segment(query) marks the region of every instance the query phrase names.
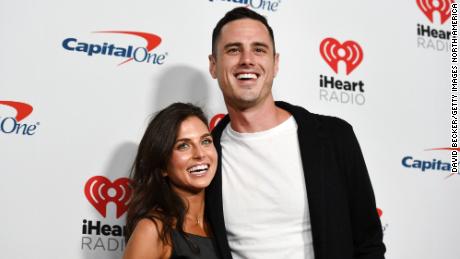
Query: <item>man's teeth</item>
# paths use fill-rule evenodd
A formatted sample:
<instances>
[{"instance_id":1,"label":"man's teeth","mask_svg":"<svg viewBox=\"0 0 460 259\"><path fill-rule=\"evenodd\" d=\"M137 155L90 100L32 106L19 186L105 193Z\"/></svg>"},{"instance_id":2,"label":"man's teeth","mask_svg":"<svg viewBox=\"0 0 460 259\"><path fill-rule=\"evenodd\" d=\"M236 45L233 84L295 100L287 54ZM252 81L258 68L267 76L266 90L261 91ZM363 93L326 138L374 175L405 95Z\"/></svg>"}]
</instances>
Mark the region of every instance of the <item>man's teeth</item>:
<instances>
[{"instance_id":1,"label":"man's teeth","mask_svg":"<svg viewBox=\"0 0 460 259\"><path fill-rule=\"evenodd\" d=\"M208 170L208 165L197 165L192 167L187 170L190 173L201 173L203 171Z\"/></svg>"},{"instance_id":2,"label":"man's teeth","mask_svg":"<svg viewBox=\"0 0 460 259\"><path fill-rule=\"evenodd\" d=\"M238 74L237 76L237 79L256 79L257 77L257 75L252 73L246 73L242 74Z\"/></svg>"}]
</instances>

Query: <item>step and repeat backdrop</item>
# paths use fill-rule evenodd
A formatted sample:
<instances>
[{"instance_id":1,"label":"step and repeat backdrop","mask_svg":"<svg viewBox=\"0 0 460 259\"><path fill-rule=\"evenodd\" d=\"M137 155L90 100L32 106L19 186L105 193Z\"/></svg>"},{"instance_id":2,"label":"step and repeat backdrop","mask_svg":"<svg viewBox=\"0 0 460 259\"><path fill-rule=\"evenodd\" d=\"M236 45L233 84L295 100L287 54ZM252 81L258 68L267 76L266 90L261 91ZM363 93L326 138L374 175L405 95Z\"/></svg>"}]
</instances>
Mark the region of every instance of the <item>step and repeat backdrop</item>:
<instances>
[{"instance_id":1,"label":"step and repeat backdrop","mask_svg":"<svg viewBox=\"0 0 460 259\"><path fill-rule=\"evenodd\" d=\"M208 72L208 55L211 51L211 33L217 21L229 10L238 6L246 6L266 16L274 30L277 49L280 54L280 70L273 87L275 98L305 107L311 112L341 117L353 125L363 151L374 188L389 258L460 259L458 239L460 232L460 175L451 173L451 104L451 42L456 33L452 33L451 0L326 1L274 0L211 0L57 1L2 1L0 5L0 202L0 243L2 258L15 259L31 258L106 259L121 258L125 247L123 235L125 230L126 204L131 194L127 178L139 141L152 114L175 101L191 102L204 107L213 127L226 111L218 85Z\"/></svg>"}]
</instances>

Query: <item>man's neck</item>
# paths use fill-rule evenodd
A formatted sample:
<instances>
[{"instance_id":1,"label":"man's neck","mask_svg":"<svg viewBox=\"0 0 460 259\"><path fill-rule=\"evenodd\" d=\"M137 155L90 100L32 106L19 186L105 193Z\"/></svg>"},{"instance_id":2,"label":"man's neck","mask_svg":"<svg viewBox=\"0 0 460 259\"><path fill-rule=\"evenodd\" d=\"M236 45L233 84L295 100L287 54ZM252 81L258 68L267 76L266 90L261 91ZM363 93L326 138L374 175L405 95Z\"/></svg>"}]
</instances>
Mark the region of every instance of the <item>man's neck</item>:
<instances>
[{"instance_id":1,"label":"man's neck","mask_svg":"<svg viewBox=\"0 0 460 259\"><path fill-rule=\"evenodd\" d=\"M238 109L231 106L227 104L227 108L231 121L231 125L232 129L238 132L243 133L250 133L264 131L275 127L283 122L289 118L290 114L286 111L276 106L273 100L271 100L259 105L245 109Z\"/></svg>"}]
</instances>

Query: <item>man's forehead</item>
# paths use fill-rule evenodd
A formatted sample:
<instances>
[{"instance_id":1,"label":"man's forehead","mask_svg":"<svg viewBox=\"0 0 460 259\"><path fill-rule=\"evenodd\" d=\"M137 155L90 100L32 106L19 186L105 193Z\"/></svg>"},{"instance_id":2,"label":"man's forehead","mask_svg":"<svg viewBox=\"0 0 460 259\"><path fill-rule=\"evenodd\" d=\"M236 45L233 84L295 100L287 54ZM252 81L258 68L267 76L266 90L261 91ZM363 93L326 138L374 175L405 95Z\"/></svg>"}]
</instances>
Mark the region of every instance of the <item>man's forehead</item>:
<instances>
[{"instance_id":1,"label":"man's forehead","mask_svg":"<svg viewBox=\"0 0 460 259\"><path fill-rule=\"evenodd\" d=\"M243 36L252 38L258 42L263 42L267 41L267 44L271 45L271 38L268 30L265 25L261 22L257 20L247 18L239 19L228 23L223 26L220 35L218 42L226 44L230 42L238 42L237 36Z\"/></svg>"},{"instance_id":2,"label":"man's forehead","mask_svg":"<svg viewBox=\"0 0 460 259\"><path fill-rule=\"evenodd\" d=\"M269 32L265 25L261 22L257 20L246 18L242 18L244 19L240 19L232 21L228 23L223 26L221 32L221 36L231 33L237 33L247 31L259 30L265 32L264 34L268 37L270 37Z\"/></svg>"}]
</instances>

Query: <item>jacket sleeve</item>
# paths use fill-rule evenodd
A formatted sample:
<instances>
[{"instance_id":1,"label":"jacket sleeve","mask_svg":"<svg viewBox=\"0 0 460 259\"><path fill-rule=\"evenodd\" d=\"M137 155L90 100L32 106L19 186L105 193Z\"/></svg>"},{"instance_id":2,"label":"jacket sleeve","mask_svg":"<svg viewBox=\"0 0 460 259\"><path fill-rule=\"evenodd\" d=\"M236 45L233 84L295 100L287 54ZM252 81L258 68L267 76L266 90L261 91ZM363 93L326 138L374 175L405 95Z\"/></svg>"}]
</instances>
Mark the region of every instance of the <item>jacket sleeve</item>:
<instances>
[{"instance_id":1,"label":"jacket sleeve","mask_svg":"<svg viewBox=\"0 0 460 259\"><path fill-rule=\"evenodd\" d=\"M383 236L381 223L377 211L373 189L360 146L351 126L347 122L343 132L342 140L344 144L343 148L345 160L344 163L347 179L350 215L353 236L354 256L355 259L383 259L386 249L383 243Z\"/></svg>"}]
</instances>

